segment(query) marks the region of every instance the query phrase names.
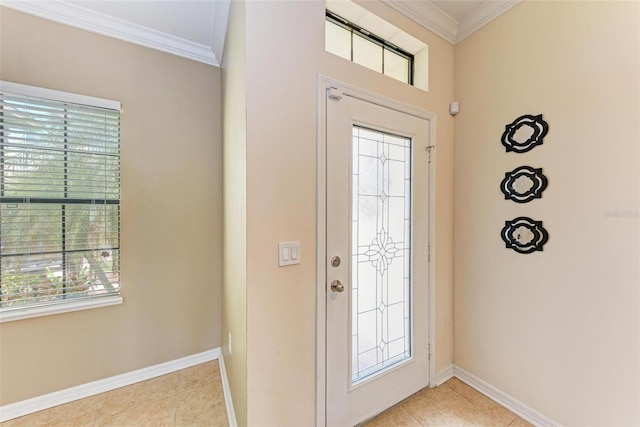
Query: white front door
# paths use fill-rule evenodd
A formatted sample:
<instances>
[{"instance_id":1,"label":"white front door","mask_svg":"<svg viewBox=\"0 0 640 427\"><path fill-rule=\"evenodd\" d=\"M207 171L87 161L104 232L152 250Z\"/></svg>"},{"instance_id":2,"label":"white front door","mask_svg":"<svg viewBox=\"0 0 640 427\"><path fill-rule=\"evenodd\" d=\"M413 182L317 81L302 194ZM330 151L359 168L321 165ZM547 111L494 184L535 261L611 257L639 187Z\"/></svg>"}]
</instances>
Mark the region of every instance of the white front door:
<instances>
[{"instance_id":1,"label":"white front door","mask_svg":"<svg viewBox=\"0 0 640 427\"><path fill-rule=\"evenodd\" d=\"M428 269L428 214L429 120L340 93L326 99L326 173L327 177L326 244L326 421L328 426L352 426L373 416L429 384Z\"/></svg>"}]
</instances>

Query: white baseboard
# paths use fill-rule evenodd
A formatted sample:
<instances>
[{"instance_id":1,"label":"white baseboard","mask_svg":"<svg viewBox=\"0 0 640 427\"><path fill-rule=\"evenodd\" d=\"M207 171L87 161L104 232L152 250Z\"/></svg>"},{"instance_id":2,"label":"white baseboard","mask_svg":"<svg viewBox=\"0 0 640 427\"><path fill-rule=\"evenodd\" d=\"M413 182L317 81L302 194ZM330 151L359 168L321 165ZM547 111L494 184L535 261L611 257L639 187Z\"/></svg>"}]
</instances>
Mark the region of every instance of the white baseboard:
<instances>
[{"instance_id":1,"label":"white baseboard","mask_svg":"<svg viewBox=\"0 0 640 427\"><path fill-rule=\"evenodd\" d=\"M2 422L56 406L150 379L213 360L219 359L220 370L228 418L230 427L237 427L237 422L233 405L226 369L220 348L211 350L138 370L25 400L0 407L0 422ZM534 425L555 427L561 425L492 385L457 366L451 365L436 374L435 381L436 386L442 384L454 376Z\"/></svg>"},{"instance_id":2,"label":"white baseboard","mask_svg":"<svg viewBox=\"0 0 640 427\"><path fill-rule=\"evenodd\" d=\"M232 397L225 366L223 354L221 352L218 358L219 362L221 376L228 419L229 427L237 427L237 421L233 404Z\"/></svg>"},{"instance_id":3,"label":"white baseboard","mask_svg":"<svg viewBox=\"0 0 640 427\"><path fill-rule=\"evenodd\" d=\"M481 393L485 395L532 424L536 426L547 426L551 427L560 426L561 424L551 419L492 385L457 366L453 365L453 372L454 376Z\"/></svg>"},{"instance_id":4,"label":"white baseboard","mask_svg":"<svg viewBox=\"0 0 640 427\"><path fill-rule=\"evenodd\" d=\"M435 378L435 384L432 386L436 387L439 386L444 383L450 379L454 377L454 366L455 365L451 364L444 369L436 373Z\"/></svg>"},{"instance_id":5,"label":"white baseboard","mask_svg":"<svg viewBox=\"0 0 640 427\"><path fill-rule=\"evenodd\" d=\"M95 381L52 393L6 405L0 407L0 422L2 422L56 406L98 394L170 373L213 360L218 359L220 355L220 347L211 350L127 373Z\"/></svg>"}]
</instances>

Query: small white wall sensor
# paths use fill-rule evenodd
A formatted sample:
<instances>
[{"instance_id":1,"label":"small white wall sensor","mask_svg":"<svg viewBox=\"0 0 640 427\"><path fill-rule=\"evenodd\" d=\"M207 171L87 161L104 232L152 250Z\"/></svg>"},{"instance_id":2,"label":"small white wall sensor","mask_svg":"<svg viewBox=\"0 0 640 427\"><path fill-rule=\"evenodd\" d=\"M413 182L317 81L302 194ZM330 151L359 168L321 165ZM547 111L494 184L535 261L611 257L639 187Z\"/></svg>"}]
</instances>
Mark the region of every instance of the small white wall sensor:
<instances>
[{"instance_id":1,"label":"small white wall sensor","mask_svg":"<svg viewBox=\"0 0 640 427\"><path fill-rule=\"evenodd\" d=\"M449 110L450 115L454 116L458 114L460 111L460 106L459 102L455 101L450 103Z\"/></svg>"}]
</instances>

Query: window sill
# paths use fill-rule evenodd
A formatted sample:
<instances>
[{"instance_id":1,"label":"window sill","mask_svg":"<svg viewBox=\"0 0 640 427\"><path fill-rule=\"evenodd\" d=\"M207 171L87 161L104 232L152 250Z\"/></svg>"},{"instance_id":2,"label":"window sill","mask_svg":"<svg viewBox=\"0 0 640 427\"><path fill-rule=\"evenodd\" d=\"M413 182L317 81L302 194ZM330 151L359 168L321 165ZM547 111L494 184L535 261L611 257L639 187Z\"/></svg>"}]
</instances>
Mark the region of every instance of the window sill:
<instances>
[{"instance_id":1,"label":"window sill","mask_svg":"<svg viewBox=\"0 0 640 427\"><path fill-rule=\"evenodd\" d=\"M77 311L122 304L124 299L120 296L111 296L72 302L36 307L32 307L4 312L0 312L0 323L39 317Z\"/></svg>"}]
</instances>

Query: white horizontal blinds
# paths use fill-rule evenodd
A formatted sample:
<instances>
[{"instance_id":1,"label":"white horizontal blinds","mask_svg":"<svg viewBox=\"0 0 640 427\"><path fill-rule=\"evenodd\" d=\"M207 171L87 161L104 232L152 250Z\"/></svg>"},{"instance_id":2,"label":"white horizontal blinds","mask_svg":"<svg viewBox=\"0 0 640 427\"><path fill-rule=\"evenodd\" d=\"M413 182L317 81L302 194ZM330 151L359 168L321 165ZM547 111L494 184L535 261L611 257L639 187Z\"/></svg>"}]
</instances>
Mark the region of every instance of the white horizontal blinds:
<instances>
[{"instance_id":1,"label":"white horizontal blinds","mask_svg":"<svg viewBox=\"0 0 640 427\"><path fill-rule=\"evenodd\" d=\"M19 85L11 92L4 83L0 95L0 309L7 310L37 305L61 303L72 300L119 294L120 235L119 230L120 180L119 110L70 102L66 100L46 99L32 95L33 90L23 91ZM46 95L57 95L51 91L44 91ZM84 102L91 98L77 97Z\"/></svg>"}]
</instances>

